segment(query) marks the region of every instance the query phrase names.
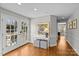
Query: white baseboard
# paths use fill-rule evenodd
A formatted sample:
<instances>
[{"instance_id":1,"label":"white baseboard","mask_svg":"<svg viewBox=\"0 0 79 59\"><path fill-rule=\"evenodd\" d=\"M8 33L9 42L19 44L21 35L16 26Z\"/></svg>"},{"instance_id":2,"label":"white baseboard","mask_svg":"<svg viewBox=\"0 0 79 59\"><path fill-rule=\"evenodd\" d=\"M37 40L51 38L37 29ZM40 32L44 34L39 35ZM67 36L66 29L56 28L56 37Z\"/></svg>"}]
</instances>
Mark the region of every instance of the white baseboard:
<instances>
[{"instance_id":1,"label":"white baseboard","mask_svg":"<svg viewBox=\"0 0 79 59\"><path fill-rule=\"evenodd\" d=\"M58 44L51 44L53 45L49 45L49 47L53 47L57 45Z\"/></svg>"},{"instance_id":2,"label":"white baseboard","mask_svg":"<svg viewBox=\"0 0 79 59\"><path fill-rule=\"evenodd\" d=\"M74 50L79 56L79 52L74 48L72 46L68 40L66 40L69 44Z\"/></svg>"},{"instance_id":3,"label":"white baseboard","mask_svg":"<svg viewBox=\"0 0 79 59\"><path fill-rule=\"evenodd\" d=\"M79 52L74 48L73 48L78 55L79 55Z\"/></svg>"},{"instance_id":4,"label":"white baseboard","mask_svg":"<svg viewBox=\"0 0 79 59\"><path fill-rule=\"evenodd\" d=\"M33 44L35 42L30 41L28 42Z\"/></svg>"}]
</instances>

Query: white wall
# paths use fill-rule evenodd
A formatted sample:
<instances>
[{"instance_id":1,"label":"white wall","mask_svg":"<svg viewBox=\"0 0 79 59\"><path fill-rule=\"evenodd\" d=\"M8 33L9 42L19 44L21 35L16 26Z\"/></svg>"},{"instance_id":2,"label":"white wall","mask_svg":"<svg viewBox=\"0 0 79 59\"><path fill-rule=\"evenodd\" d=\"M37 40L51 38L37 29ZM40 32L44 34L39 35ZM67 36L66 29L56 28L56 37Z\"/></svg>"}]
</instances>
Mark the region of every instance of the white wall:
<instances>
[{"instance_id":1,"label":"white wall","mask_svg":"<svg viewBox=\"0 0 79 59\"><path fill-rule=\"evenodd\" d=\"M74 50L79 54L79 9L77 9L77 11L69 18L68 22L71 21L75 19L77 19L77 29L68 29L68 26L67 29L67 35L66 36L68 41Z\"/></svg>"},{"instance_id":2,"label":"white wall","mask_svg":"<svg viewBox=\"0 0 79 59\"><path fill-rule=\"evenodd\" d=\"M49 37L50 46L56 45L56 41L57 33L57 20L56 16L54 16L50 15L52 16L47 16L34 19L31 20L31 41L33 44L35 37L39 36L38 35L38 29L37 31L38 27L37 29L37 24L42 23L50 22L49 23L50 28L49 26L50 32L49 30L50 34L50 39ZM40 35L40 37L41 37L41 36Z\"/></svg>"},{"instance_id":3,"label":"white wall","mask_svg":"<svg viewBox=\"0 0 79 59\"><path fill-rule=\"evenodd\" d=\"M50 18L50 47L55 46L57 42L57 36L58 28L57 21L57 17L53 15L51 15Z\"/></svg>"},{"instance_id":4,"label":"white wall","mask_svg":"<svg viewBox=\"0 0 79 59\"><path fill-rule=\"evenodd\" d=\"M33 43L35 38L39 36L38 33L38 26L36 26L40 23L49 23L50 21L50 16L44 16L46 17L34 18L36 19L31 19L31 42Z\"/></svg>"}]
</instances>

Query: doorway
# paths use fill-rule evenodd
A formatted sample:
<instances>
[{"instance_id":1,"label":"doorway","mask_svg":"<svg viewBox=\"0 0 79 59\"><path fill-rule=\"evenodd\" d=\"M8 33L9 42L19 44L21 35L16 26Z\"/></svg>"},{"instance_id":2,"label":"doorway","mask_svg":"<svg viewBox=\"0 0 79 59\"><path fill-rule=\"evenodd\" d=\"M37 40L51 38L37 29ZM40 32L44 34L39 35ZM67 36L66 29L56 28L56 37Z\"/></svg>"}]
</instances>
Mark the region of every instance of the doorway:
<instances>
[{"instance_id":1,"label":"doorway","mask_svg":"<svg viewBox=\"0 0 79 59\"><path fill-rule=\"evenodd\" d=\"M63 36L67 35L66 34L66 22L62 22L64 23L58 23L58 35Z\"/></svg>"},{"instance_id":2,"label":"doorway","mask_svg":"<svg viewBox=\"0 0 79 59\"><path fill-rule=\"evenodd\" d=\"M61 22L63 23L58 23L58 35L57 44L61 39L64 43L65 42L66 34L66 22ZM65 39L62 39L63 38Z\"/></svg>"}]
</instances>

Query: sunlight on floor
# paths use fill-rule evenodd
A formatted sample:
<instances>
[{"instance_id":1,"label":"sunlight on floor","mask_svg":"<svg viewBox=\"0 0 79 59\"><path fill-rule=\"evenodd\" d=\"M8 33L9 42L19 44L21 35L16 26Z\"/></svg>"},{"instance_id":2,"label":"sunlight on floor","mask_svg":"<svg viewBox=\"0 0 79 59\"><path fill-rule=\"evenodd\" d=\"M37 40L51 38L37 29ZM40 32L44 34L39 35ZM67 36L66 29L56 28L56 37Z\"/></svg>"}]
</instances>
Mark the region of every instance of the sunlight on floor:
<instances>
[{"instance_id":1,"label":"sunlight on floor","mask_svg":"<svg viewBox=\"0 0 79 59\"><path fill-rule=\"evenodd\" d=\"M58 44L58 49L66 49L67 44L66 43L65 37L63 36L61 36Z\"/></svg>"}]
</instances>

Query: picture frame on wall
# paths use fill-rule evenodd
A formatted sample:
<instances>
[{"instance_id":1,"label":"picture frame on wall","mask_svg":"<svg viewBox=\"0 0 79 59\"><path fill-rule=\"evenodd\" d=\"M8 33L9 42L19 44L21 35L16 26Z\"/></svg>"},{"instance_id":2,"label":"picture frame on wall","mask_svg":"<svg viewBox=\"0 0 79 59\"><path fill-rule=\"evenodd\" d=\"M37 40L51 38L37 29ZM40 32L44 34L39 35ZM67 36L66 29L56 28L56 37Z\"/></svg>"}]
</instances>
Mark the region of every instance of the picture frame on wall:
<instances>
[{"instance_id":1,"label":"picture frame on wall","mask_svg":"<svg viewBox=\"0 0 79 59\"><path fill-rule=\"evenodd\" d=\"M73 28L73 24L71 20L69 23L69 29L72 29Z\"/></svg>"},{"instance_id":2,"label":"picture frame on wall","mask_svg":"<svg viewBox=\"0 0 79 59\"><path fill-rule=\"evenodd\" d=\"M77 19L73 20L73 29L76 29L77 27Z\"/></svg>"},{"instance_id":3,"label":"picture frame on wall","mask_svg":"<svg viewBox=\"0 0 79 59\"><path fill-rule=\"evenodd\" d=\"M48 32L49 27L48 23L42 23L38 24L38 35L45 35L46 32Z\"/></svg>"}]
</instances>

